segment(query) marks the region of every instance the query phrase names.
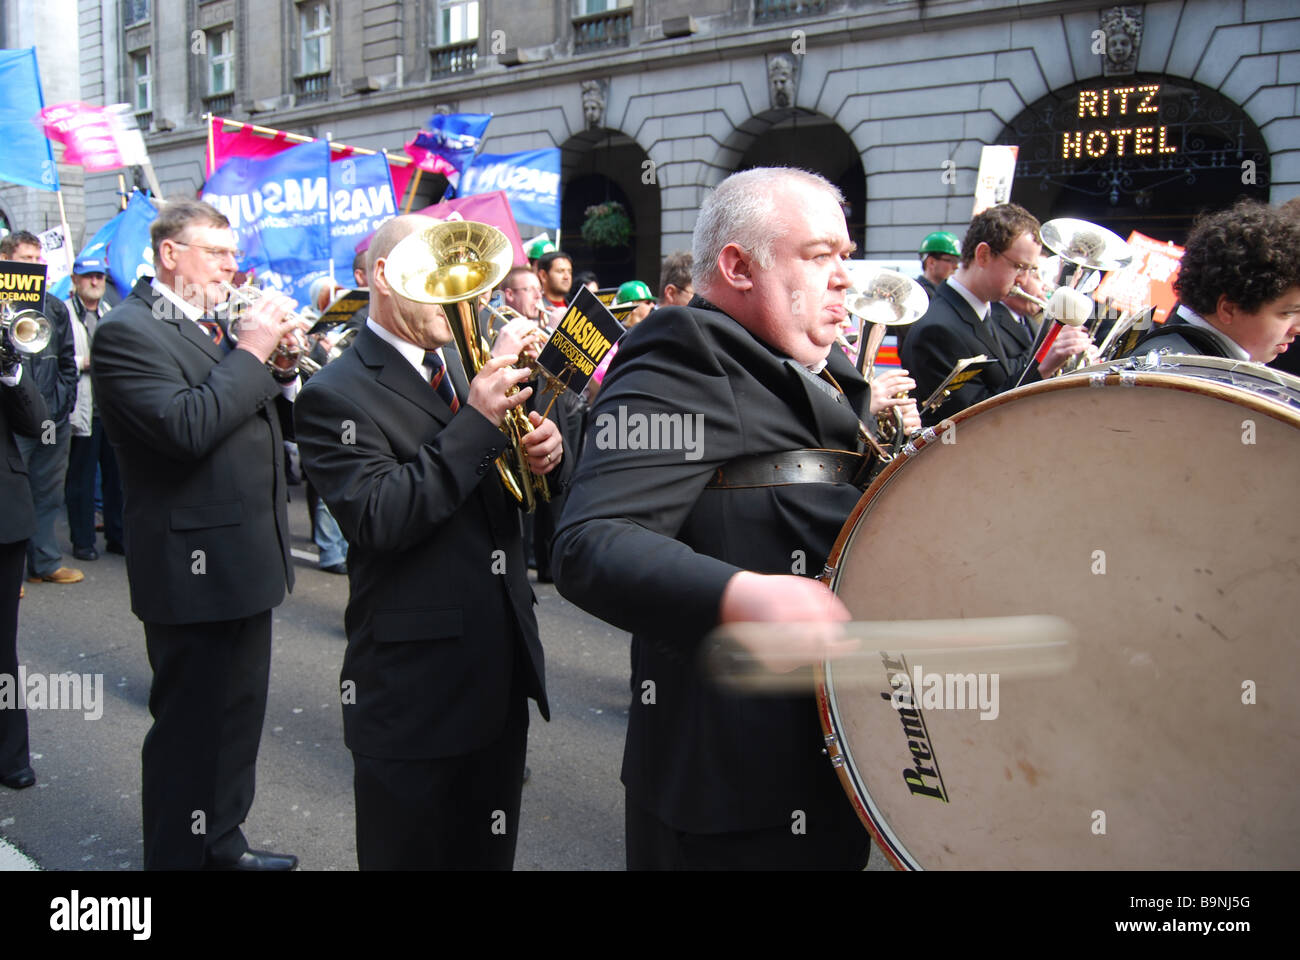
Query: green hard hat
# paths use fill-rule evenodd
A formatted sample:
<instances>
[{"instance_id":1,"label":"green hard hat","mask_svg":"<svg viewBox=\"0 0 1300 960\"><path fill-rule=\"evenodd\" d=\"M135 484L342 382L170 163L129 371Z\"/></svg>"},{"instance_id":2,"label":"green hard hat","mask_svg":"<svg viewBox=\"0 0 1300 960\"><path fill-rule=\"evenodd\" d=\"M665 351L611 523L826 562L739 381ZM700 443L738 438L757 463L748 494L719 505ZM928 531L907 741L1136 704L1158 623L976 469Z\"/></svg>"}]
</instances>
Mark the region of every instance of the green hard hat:
<instances>
[{"instance_id":1,"label":"green hard hat","mask_svg":"<svg viewBox=\"0 0 1300 960\"><path fill-rule=\"evenodd\" d=\"M649 288L644 282L637 280L632 280L624 283L620 286L614 299L614 305L643 301L656 302Z\"/></svg>"},{"instance_id":2,"label":"green hard hat","mask_svg":"<svg viewBox=\"0 0 1300 960\"><path fill-rule=\"evenodd\" d=\"M556 248L550 240L542 238L531 243L526 252L527 258L531 260L539 259L546 254L550 252L554 252Z\"/></svg>"},{"instance_id":3,"label":"green hard hat","mask_svg":"<svg viewBox=\"0 0 1300 960\"><path fill-rule=\"evenodd\" d=\"M920 247L919 254L922 260L929 254L947 254L960 257L961 253L958 239L954 234L944 231L937 231L929 234L925 237Z\"/></svg>"}]
</instances>

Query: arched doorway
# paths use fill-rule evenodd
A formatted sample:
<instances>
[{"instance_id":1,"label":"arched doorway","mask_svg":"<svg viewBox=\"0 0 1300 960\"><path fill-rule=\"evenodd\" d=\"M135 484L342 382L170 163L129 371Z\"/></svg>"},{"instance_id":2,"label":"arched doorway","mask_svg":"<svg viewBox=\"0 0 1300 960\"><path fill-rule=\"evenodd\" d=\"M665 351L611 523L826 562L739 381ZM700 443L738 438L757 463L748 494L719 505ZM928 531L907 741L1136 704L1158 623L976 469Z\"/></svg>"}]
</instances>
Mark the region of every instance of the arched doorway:
<instances>
[{"instance_id":1,"label":"arched doorway","mask_svg":"<svg viewBox=\"0 0 1300 960\"><path fill-rule=\"evenodd\" d=\"M602 287L614 286L631 279L640 279L656 290L658 284L660 261L660 200L658 184L644 181L650 158L636 141L619 131L606 128L577 134L562 144L561 247L572 257L575 274L587 270L595 272ZM588 208L613 200L622 205L631 223L631 233L627 244L619 247L592 246L583 239L581 231Z\"/></svg>"},{"instance_id":2,"label":"arched doorway","mask_svg":"<svg viewBox=\"0 0 1300 960\"><path fill-rule=\"evenodd\" d=\"M796 167L820 174L837 186L845 197L849 234L859 250L865 249L865 224L866 184L864 168L858 150L846 132L833 119L814 112L798 109L770 110L753 118L736 131L728 144L741 155L734 169L738 171L764 166L781 166Z\"/></svg>"},{"instance_id":3,"label":"arched doorway","mask_svg":"<svg viewBox=\"0 0 1300 960\"><path fill-rule=\"evenodd\" d=\"M1069 216L1097 223L1125 237L1134 229L1163 241L1183 243L1196 213L1224 208L1243 196L1268 202L1270 178L1269 156L1259 130L1243 109L1216 91L1191 81L1162 75L1140 74L1126 77L1096 78L1053 91L1024 110L1002 130L998 143L1019 145L1012 199L1043 220Z\"/></svg>"}]
</instances>

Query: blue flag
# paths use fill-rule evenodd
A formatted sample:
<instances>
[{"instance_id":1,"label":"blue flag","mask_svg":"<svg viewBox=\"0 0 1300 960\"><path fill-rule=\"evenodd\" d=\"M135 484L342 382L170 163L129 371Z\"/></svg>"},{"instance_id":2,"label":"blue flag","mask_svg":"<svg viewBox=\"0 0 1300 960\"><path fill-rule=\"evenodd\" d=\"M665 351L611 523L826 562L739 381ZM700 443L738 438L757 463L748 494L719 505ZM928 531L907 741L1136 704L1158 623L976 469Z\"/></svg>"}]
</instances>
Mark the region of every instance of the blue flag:
<instances>
[{"instance_id":1,"label":"blue flag","mask_svg":"<svg viewBox=\"0 0 1300 960\"><path fill-rule=\"evenodd\" d=\"M329 272L331 207L329 199L330 147L326 141L319 140L291 148L267 158L232 157L209 177L202 191L202 200L217 208L229 219L245 254L240 263L241 270L255 269L264 286L285 292L301 305L307 303L310 283Z\"/></svg>"},{"instance_id":2,"label":"blue flag","mask_svg":"<svg viewBox=\"0 0 1300 960\"><path fill-rule=\"evenodd\" d=\"M134 191L125 210L103 227L92 240L94 244L110 227L114 230L108 244L108 272L121 295L125 297L139 278L155 276L149 226L157 216L157 210L151 200L139 191Z\"/></svg>"},{"instance_id":3,"label":"blue flag","mask_svg":"<svg viewBox=\"0 0 1300 960\"><path fill-rule=\"evenodd\" d=\"M0 50L0 131L0 179L34 188L55 191L59 190L59 180L49 141L35 121L37 115L44 107L43 97L34 47L20 50Z\"/></svg>"},{"instance_id":4,"label":"blue flag","mask_svg":"<svg viewBox=\"0 0 1300 960\"><path fill-rule=\"evenodd\" d=\"M419 132L413 142L415 147L441 157L454 167L457 173L462 173L474 159L493 114L433 114L430 119L426 129Z\"/></svg>"},{"instance_id":5,"label":"blue flag","mask_svg":"<svg viewBox=\"0 0 1300 960\"><path fill-rule=\"evenodd\" d=\"M396 215L396 202L387 158L381 154L345 157L330 164L331 221L330 228L335 281L348 289L356 285L352 270L356 245L386 221Z\"/></svg>"},{"instance_id":6,"label":"blue flag","mask_svg":"<svg viewBox=\"0 0 1300 960\"><path fill-rule=\"evenodd\" d=\"M559 148L546 148L538 150L498 155L481 154L462 176L459 193L463 197L499 190L506 192L514 218L518 223L555 229L560 228L560 188L561 152Z\"/></svg>"}]
</instances>

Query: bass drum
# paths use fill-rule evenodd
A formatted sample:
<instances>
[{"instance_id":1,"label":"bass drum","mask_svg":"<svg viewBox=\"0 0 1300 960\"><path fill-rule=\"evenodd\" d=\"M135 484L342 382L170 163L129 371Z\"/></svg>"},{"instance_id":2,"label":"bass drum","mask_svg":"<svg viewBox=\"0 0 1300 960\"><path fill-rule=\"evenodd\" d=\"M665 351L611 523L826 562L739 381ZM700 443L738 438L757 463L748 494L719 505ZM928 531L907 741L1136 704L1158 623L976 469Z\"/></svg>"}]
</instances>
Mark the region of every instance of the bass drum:
<instances>
[{"instance_id":1,"label":"bass drum","mask_svg":"<svg viewBox=\"0 0 1300 960\"><path fill-rule=\"evenodd\" d=\"M898 868L1300 868L1300 657L1295 610L1300 574L1300 381L1255 364L1153 355L1136 363L1099 368L1021 388L969 408L913 444L871 484L837 539L824 578L859 620L899 620L1056 614L1077 629L1074 664L1053 675L1001 679L926 675L923 656L881 654L879 683L836 683L833 661L819 672L818 698L829 753L859 815ZM971 709L976 688L997 695Z\"/></svg>"}]
</instances>

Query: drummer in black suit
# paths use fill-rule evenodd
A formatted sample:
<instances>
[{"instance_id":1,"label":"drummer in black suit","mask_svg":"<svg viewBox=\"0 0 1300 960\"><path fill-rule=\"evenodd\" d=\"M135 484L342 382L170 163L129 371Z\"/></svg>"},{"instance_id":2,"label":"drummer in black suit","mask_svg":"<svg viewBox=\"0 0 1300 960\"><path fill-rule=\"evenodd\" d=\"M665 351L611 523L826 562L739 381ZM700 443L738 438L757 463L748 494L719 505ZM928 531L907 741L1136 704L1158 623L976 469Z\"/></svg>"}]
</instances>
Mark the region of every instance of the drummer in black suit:
<instances>
[{"instance_id":1,"label":"drummer in black suit","mask_svg":"<svg viewBox=\"0 0 1300 960\"><path fill-rule=\"evenodd\" d=\"M1300 331L1300 223L1274 207L1243 200L1231 208L1200 218L1193 227L1173 286L1181 302L1165 325L1153 328L1134 348L1135 356L1167 349L1170 353L1205 355L1267 363L1284 353Z\"/></svg>"},{"instance_id":2,"label":"drummer in black suit","mask_svg":"<svg viewBox=\"0 0 1300 960\"><path fill-rule=\"evenodd\" d=\"M1012 388L1027 370L1024 383L1051 376L1072 356L1088 348L1088 336L1078 327L1064 327L1040 364L1034 362L1031 334L1000 301L1008 296L1018 280L1036 271L1041 251L1038 220L1016 204L1003 204L988 208L973 219L962 242L961 266L938 287L926 314L909 331L900 357L918 384L917 399L923 402L945 379L959 360L984 355L995 361L936 409L922 416L929 426L982 400Z\"/></svg>"},{"instance_id":3,"label":"drummer in black suit","mask_svg":"<svg viewBox=\"0 0 1300 960\"><path fill-rule=\"evenodd\" d=\"M627 863L630 869L862 868L870 844L825 756L814 699L809 693L755 698L725 694L700 670L706 635L718 624L747 620L820 621L848 619L843 603L815 579L861 491L851 482L861 461L860 418L869 415L870 389L835 344L850 279L843 262L852 249L837 188L820 177L797 170L758 168L730 176L704 201L694 233L693 299L687 307L665 307L626 335L590 416L586 445L559 525L552 557L556 583L565 597L632 635L632 700L622 774L626 790ZM810 664L835 647L803 634L792 643L796 655ZM646 448L645 435L619 434L620 425L677 425ZM773 482L774 469L783 464L792 481Z\"/></svg>"}]
</instances>

